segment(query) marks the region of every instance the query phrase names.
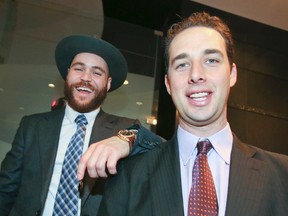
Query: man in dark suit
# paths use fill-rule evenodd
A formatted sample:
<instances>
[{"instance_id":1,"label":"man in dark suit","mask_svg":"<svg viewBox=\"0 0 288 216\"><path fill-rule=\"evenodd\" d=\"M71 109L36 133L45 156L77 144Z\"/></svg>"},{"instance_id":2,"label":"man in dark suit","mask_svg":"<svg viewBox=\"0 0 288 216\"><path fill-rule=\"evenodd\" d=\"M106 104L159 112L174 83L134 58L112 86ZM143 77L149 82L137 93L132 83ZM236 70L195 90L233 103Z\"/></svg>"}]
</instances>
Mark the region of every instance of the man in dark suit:
<instances>
[{"instance_id":1,"label":"man in dark suit","mask_svg":"<svg viewBox=\"0 0 288 216\"><path fill-rule=\"evenodd\" d=\"M177 131L172 139L159 145L147 153L126 159L118 165L118 174L108 179L98 216L146 216L150 215L161 216L199 215L240 216L284 216L288 214L288 156L270 152L242 143L231 131L227 118L227 101L231 87L236 83L237 75L237 69L233 59L233 43L231 33L227 25L219 18L203 12L194 14L178 23L174 24L169 30L166 39L165 56L167 73L165 77L165 82L168 93L170 94L179 114L179 123ZM205 162L205 169L197 164ZM204 148L210 149L212 143L212 150L203 151ZM199 178L204 173L205 177Z\"/></svg>"},{"instance_id":2,"label":"man in dark suit","mask_svg":"<svg viewBox=\"0 0 288 216\"><path fill-rule=\"evenodd\" d=\"M86 132L84 140L83 153L89 145L111 136L116 135L119 130L127 128L132 125L139 124L139 121L105 113L100 107L108 92L116 89L122 85L127 76L127 64L125 58L117 48L105 41L88 36L80 35L72 35L61 40L57 46L55 52L56 63L61 75L65 81L65 94L66 106L49 112L23 117L20 124L10 150L3 161L0 174L0 215L53 215L58 214L54 210L55 197L60 193L58 190L65 153L69 142L77 127L74 121L79 114L84 114L87 120ZM77 192L76 203L76 215L96 215L102 196L104 185L104 180L100 178L91 178L87 175L81 183ZM99 159L104 167L99 167L105 170L106 162L110 164L108 169L116 165L117 160L130 154L128 142L121 141L121 144L105 146L101 144L97 145L101 150ZM72 181L77 181L76 168L72 172ZM69 215L68 212L63 212L58 215ZM64 202L63 209L69 204ZM68 210L73 207L67 206Z\"/></svg>"}]
</instances>

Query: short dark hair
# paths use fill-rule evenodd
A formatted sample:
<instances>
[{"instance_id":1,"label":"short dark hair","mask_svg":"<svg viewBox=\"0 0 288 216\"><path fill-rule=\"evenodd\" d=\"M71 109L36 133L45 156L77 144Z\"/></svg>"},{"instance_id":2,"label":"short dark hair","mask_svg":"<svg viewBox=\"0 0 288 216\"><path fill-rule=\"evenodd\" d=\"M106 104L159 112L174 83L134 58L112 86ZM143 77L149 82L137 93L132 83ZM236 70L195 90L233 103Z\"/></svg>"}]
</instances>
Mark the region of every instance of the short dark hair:
<instances>
[{"instance_id":1,"label":"short dark hair","mask_svg":"<svg viewBox=\"0 0 288 216\"><path fill-rule=\"evenodd\" d=\"M165 48L164 53L164 61L166 72L168 72L169 64L169 48L172 41L178 34L187 29L193 27L206 27L211 28L215 30L220 33L223 38L225 42L227 55L229 60L230 66L232 66L234 59L234 46L231 32L228 26L223 20L216 16L212 16L206 12L197 12L192 14L187 18L181 21L172 25L169 30L168 29L167 35L164 41Z\"/></svg>"}]
</instances>

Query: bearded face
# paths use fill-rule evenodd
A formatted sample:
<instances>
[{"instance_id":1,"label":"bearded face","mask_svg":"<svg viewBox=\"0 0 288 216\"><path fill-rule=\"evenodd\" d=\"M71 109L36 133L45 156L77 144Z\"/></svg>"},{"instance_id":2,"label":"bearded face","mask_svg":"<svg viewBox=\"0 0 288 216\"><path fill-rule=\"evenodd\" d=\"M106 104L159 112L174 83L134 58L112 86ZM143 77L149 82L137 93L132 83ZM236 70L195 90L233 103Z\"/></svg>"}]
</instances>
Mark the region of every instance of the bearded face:
<instances>
[{"instance_id":1,"label":"bearded face","mask_svg":"<svg viewBox=\"0 0 288 216\"><path fill-rule=\"evenodd\" d=\"M78 53L74 58L68 71L65 84L64 93L67 101L70 106L76 111L81 113L85 113L90 112L98 108L103 103L110 88L112 79L109 75L108 71L108 67L104 59L99 56L95 54L87 53Z\"/></svg>"},{"instance_id":2,"label":"bearded face","mask_svg":"<svg viewBox=\"0 0 288 216\"><path fill-rule=\"evenodd\" d=\"M107 95L107 86L106 84L105 88L100 89L96 89L92 87L90 83L84 82L80 82L76 84L70 84L69 86L68 82L65 82L64 94L67 101L71 108L72 108L76 111L81 113L85 113L90 112L98 108L104 101ZM87 92L88 94L92 94L92 95L91 99L87 100L87 98L83 96L76 97L74 93L73 93L76 89L76 91Z\"/></svg>"}]
</instances>

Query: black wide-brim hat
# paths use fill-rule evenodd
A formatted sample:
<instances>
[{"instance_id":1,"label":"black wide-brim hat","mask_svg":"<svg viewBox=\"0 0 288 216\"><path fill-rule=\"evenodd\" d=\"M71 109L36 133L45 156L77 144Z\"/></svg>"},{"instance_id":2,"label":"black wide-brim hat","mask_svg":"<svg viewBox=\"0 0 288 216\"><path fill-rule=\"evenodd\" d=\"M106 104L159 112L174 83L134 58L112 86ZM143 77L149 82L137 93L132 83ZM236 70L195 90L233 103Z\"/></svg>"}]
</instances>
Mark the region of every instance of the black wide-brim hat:
<instances>
[{"instance_id":1,"label":"black wide-brim hat","mask_svg":"<svg viewBox=\"0 0 288 216\"><path fill-rule=\"evenodd\" d=\"M56 47L55 54L55 58L57 67L63 79L65 80L68 73L68 69L70 66L74 57L80 53L90 53L95 54L103 58L107 64L109 71L109 75L112 79L111 86L109 91L113 91L121 86L125 80L127 76L128 67L125 59L121 52L115 47L111 44L101 39L96 38L91 36L81 35L73 35L64 38L60 41Z\"/></svg>"}]
</instances>

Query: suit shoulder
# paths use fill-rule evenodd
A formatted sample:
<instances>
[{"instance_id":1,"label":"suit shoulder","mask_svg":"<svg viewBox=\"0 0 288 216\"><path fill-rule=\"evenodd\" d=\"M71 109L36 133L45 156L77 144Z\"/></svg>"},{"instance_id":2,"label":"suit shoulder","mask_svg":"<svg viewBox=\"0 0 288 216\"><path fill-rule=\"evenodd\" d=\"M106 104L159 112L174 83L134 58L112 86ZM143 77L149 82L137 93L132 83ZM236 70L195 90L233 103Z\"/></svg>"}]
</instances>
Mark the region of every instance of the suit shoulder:
<instances>
[{"instance_id":1,"label":"suit shoulder","mask_svg":"<svg viewBox=\"0 0 288 216\"><path fill-rule=\"evenodd\" d=\"M250 144L244 143L241 141L234 135L234 144L236 144L237 148L241 149L242 152L245 152L248 156L261 161L274 165L282 165L287 167L288 169L288 156L286 155L266 150L255 146Z\"/></svg>"},{"instance_id":2,"label":"suit shoulder","mask_svg":"<svg viewBox=\"0 0 288 216\"><path fill-rule=\"evenodd\" d=\"M34 119L42 118L48 116L52 115L58 112L56 111L46 111L48 112L36 113L24 116L25 118Z\"/></svg>"},{"instance_id":3,"label":"suit shoulder","mask_svg":"<svg viewBox=\"0 0 288 216\"><path fill-rule=\"evenodd\" d=\"M37 113L29 115L27 115L23 116L20 122L20 125L24 125L29 126L35 125L40 121L44 119L54 118L55 117L61 119L62 119L64 115L64 111L58 110L54 110L56 111L50 111L41 113Z\"/></svg>"},{"instance_id":4,"label":"suit shoulder","mask_svg":"<svg viewBox=\"0 0 288 216\"><path fill-rule=\"evenodd\" d=\"M102 118L106 120L104 121L116 123L118 122L122 122L121 123L125 122L130 124L139 123L139 120L138 119L134 119L122 116L120 116L104 112L102 109L99 114L99 118Z\"/></svg>"},{"instance_id":5,"label":"suit shoulder","mask_svg":"<svg viewBox=\"0 0 288 216\"><path fill-rule=\"evenodd\" d=\"M123 116L116 115L104 112L103 111L103 116L104 114L106 118L114 119L118 119L132 121L136 119L134 119Z\"/></svg>"},{"instance_id":6,"label":"suit shoulder","mask_svg":"<svg viewBox=\"0 0 288 216\"><path fill-rule=\"evenodd\" d=\"M52 116L63 115L65 114L65 109L57 109L59 110L49 111L38 113L36 113L24 116L25 118L34 119L43 118Z\"/></svg>"},{"instance_id":7,"label":"suit shoulder","mask_svg":"<svg viewBox=\"0 0 288 216\"><path fill-rule=\"evenodd\" d=\"M248 148L255 152L253 156L253 158L260 161L265 164L266 164L266 167L270 170L271 174L271 176L278 177L277 179L281 181L288 181L288 156L286 155L273 152L262 149L261 148L250 145L248 145ZM282 183L285 185L288 183Z\"/></svg>"},{"instance_id":8,"label":"suit shoulder","mask_svg":"<svg viewBox=\"0 0 288 216\"><path fill-rule=\"evenodd\" d=\"M154 147L154 148L142 153L137 154L128 158L127 158L123 161L125 165L123 165L129 169L133 168L135 168L135 166L141 166L149 163L151 165L156 164L160 161L164 159L166 156L170 154L169 151L174 151L171 141L167 141L160 143ZM139 169L139 167L138 168L135 169Z\"/></svg>"}]
</instances>

